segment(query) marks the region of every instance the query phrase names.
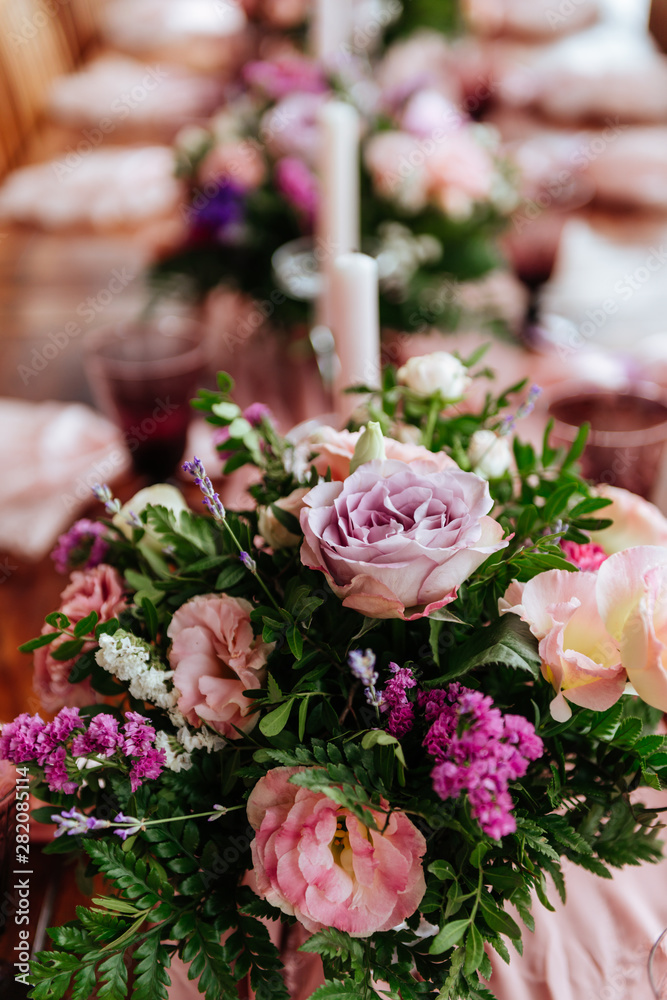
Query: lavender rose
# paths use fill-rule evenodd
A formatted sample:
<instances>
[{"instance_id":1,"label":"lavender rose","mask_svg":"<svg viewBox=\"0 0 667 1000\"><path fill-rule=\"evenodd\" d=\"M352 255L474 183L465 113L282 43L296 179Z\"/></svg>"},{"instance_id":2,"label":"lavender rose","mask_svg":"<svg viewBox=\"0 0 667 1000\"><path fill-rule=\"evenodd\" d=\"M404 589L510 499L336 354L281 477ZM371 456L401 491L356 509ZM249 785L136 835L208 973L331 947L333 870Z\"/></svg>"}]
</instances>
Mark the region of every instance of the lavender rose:
<instances>
[{"instance_id":1,"label":"lavender rose","mask_svg":"<svg viewBox=\"0 0 667 1000\"><path fill-rule=\"evenodd\" d=\"M300 518L305 537L300 556L305 566L324 572L333 591L343 599L343 604L369 617L412 619L426 616L456 599L458 586L493 553L506 546L501 526L487 515L492 506L488 485L478 477L455 468L438 469L433 462L369 461L343 482L321 483L306 495Z\"/></svg>"}]
</instances>

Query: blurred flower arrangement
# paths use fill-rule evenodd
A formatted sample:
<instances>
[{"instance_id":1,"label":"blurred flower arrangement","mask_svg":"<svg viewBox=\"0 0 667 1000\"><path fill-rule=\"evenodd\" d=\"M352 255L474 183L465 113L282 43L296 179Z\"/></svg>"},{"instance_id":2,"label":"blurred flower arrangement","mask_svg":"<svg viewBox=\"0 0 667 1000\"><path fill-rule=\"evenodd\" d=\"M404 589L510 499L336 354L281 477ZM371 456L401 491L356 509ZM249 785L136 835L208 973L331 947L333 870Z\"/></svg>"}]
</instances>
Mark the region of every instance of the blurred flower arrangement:
<instances>
[{"instance_id":1,"label":"blurred flower arrangement","mask_svg":"<svg viewBox=\"0 0 667 1000\"><path fill-rule=\"evenodd\" d=\"M187 128L179 137L176 150L178 175L186 180L189 194L179 241L154 266L154 279L160 283L176 275L187 275L199 296L218 284L237 289L265 302L277 291L289 294L282 313L287 323L308 321L310 303L298 300L273 267L275 252L292 241L312 236L320 192L317 161L320 144L319 112L331 95L345 98L358 108L362 123L361 168L362 248L378 259L381 290L381 319L383 327L408 331L425 327L425 318L435 316L437 326L455 327L462 308L452 293L458 282L478 279L501 262L494 240L517 201L510 169L501 157L494 129L474 122L445 95L433 67L442 60L441 46L433 53L433 39L428 34L389 49L384 58L388 72L371 75L367 60L352 54L327 76L320 64L303 55L290 54L246 65L243 90L204 127Z\"/></svg>"},{"instance_id":2,"label":"blurred flower arrangement","mask_svg":"<svg viewBox=\"0 0 667 1000\"><path fill-rule=\"evenodd\" d=\"M490 997L488 945L509 962L508 939L519 945L521 932L509 904L530 928L532 893L548 908L547 876L564 897L561 857L607 877L610 867L660 859L657 814L643 807L635 791L667 780L665 737L651 733L667 703L663 596L667 580L667 523L650 504L620 490L599 496L575 471L586 428L568 453L551 449L548 429L539 453L516 434L539 391L520 382L475 404L475 382L491 378L478 353L467 360L440 353L385 372L382 388L371 387L355 422L346 430L310 425L283 437L261 405L247 419L233 401L231 379L220 374L218 391L201 391L195 404L217 429L227 473L246 464L256 468L251 511L226 511L199 459L187 463L207 512L192 513L174 486L152 486L122 507L104 486L96 491L109 517L76 525L56 546L56 562L73 570L60 609L47 617L44 633L23 647L37 656L42 687L63 706L51 722L24 714L2 728L0 754L33 780L33 791L48 804L35 815L56 825L52 852L83 851L109 887L73 923L50 930L54 949L39 955L31 970L34 1000L89 996L96 986L113 999L128 995L128 955L132 956L132 996L141 1000L166 999L171 958L178 953L208 1000L232 1000L246 977L259 1000L289 998L267 920L303 928L303 952L321 956L326 981L311 998Z\"/></svg>"}]
</instances>

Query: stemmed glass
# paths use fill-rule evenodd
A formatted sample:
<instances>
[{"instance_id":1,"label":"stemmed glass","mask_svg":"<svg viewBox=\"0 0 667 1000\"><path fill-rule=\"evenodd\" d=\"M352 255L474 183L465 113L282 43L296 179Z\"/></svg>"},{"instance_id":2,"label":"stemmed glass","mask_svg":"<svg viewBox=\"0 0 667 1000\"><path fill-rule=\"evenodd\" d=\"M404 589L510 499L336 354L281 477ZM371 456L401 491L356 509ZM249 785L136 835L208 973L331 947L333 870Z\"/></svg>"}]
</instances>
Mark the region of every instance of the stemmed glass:
<instances>
[{"instance_id":1,"label":"stemmed glass","mask_svg":"<svg viewBox=\"0 0 667 1000\"><path fill-rule=\"evenodd\" d=\"M85 348L86 371L97 403L122 431L136 472L154 482L162 481L173 473L185 450L187 432L192 416L191 400L207 374L208 352L202 328L196 322L182 317L169 316L149 321L115 325L95 330L88 339Z\"/></svg>"}]
</instances>

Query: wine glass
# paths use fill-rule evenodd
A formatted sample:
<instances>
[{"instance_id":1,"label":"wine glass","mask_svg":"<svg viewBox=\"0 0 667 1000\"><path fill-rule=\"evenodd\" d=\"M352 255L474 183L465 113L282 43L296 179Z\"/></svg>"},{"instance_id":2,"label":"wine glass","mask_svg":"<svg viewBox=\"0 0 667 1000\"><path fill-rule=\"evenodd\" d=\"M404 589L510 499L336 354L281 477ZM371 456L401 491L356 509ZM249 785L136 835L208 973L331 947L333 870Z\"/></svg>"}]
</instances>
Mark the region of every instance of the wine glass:
<instances>
[{"instance_id":1,"label":"wine glass","mask_svg":"<svg viewBox=\"0 0 667 1000\"><path fill-rule=\"evenodd\" d=\"M190 402L207 373L208 353L202 327L192 320L174 316L164 316L155 320L116 324L93 331L85 344L85 365L93 393L99 406L121 429L136 472L154 482L163 481L173 473L184 453L188 428L193 413Z\"/></svg>"},{"instance_id":2,"label":"wine glass","mask_svg":"<svg viewBox=\"0 0 667 1000\"><path fill-rule=\"evenodd\" d=\"M555 443L568 446L572 444L582 424L589 423L590 430L581 460L582 475L596 483L604 483L624 488L650 500L659 483L667 433L667 400L661 387L648 383L639 383L619 389L613 389L583 383L571 385L549 402L549 414L554 420L552 439Z\"/></svg>"}]
</instances>

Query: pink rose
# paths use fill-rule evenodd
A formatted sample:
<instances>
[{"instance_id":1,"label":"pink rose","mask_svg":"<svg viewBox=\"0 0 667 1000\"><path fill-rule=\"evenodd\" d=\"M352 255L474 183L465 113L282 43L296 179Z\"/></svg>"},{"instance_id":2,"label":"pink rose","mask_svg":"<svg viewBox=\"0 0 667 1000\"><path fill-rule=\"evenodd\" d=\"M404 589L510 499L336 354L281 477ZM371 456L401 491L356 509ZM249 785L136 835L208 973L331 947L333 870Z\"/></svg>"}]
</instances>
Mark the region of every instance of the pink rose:
<instances>
[{"instance_id":1,"label":"pink rose","mask_svg":"<svg viewBox=\"0 0 667 1000\"><path fill-rule=\"evenodd\" d=\"M310 434L302 444L307 445L311 454L316 453L312 464L320 475L325 476L330 467L332 480L344 480L350 475L350 463L362 431L337 431L330 427L323 426ZM420 445L409 442L400 442L390 438L384 438L385 453L387 458L409 464L419 461L432 461L439 470L447 468L459 468L453 460L443 452L434 453Z\"/></svg>"},{"instance_id":2,"label":"pink rose","mask_svg":"<svg viewBox=\"0 0 667 1000\"><path fill-rule=\"evenodd\" d=\"M239 739L238 729L248 733L256 725L257 714L249 714L253 704L242 692L261 688L265 674L264 667L273 647L254 637L250 616L252 605L246 600L217 594L193 597L176 611L166 632L173 643L168 658L174 671L173 683L180 695L178 707L190 724L199 726L203 720L228 739Z\"/></svg>"},{"instance_id":3,"label":"pink rose","mask_svg":"<svg viewBox=\"0 0 667 1000\"><path fill-rule=\"evenodd\" d=\"M513 582L499 603L500 614L513 613L529 624L530 630L538 640L543 676L553 687L557 697L551 702L551 714L558 721L565 721L572 715L568 702L598 711L606 710L618 700L625 688L626 674L617 643L607 629L599 611L596 590L598 574L591 572L570 572L562 570L549 570L538 575L526 583ZM606 562L599 572L605 571Z\"/></svg>"},{"instance_id":4,"label":"pink rose","mask_svg":"<svg viewBox=\"0 0 667 1000\"><path fill-rule=\"evenodd\" d=\"M425 89L416 91L409 99L403 111L401 118L401 126L404 131L425 139L431 139L437 129L439 134L454 131L468 121L451 101L435 89Z\"/></svg>"},{"instance_id":5,"label":"pink rose","mask_svg":"<svg viewBox=\"0 0 667 1000\"><path fill-rule=\"evenodd\" d=\"M294 156L312 165L316 165L320 146L321 129L319 123L319 112L327 100L327 95L318 93L291 93L282 99L271 109L264 114L261 121L261 136L273 156L277 158L284 156Z\"/></svg>"},{"instance_id":6,"label":"pink rose","mask_svg":"<svg viewBox=\"0 0 667 1000\"><path fill-rule=\"evenodd\" d=\"M247 805L248 820L257 834L251 846L257 893L280 910L296 917L311 933L331 926L355 937L367 937L378 931L387 931L415 912L426 891L421 860L426 850L425 838L402 812L393 812L385 829L386 815L370 810L383 833L366 827L348 811L326 796L291 783L288 779L308 768L279 766L260 779L250 794Z\"/></svg>"},{"instance_id":7,"label":"pink rose","mask_svg":"<svg viewBox=\"0 0 667 1000\"><path fill-rule=\"evenodd\" d=\"M260 152L248 141L224 141L215 146L205 157L198 170L198 179L200 183L219 183L224 180L231 181L248 191L261 186L266 174L266 164Z\"/></svg>"},{"instance_id":8,"label":"pink rose","mask_svg":"<svg viewBox=\"0 0 667 1000\"><path fill-rule=\"evenodd\" d=\"M604 519L611 519L614 523L603 531L591 533L591 539L603 548L608 555L636 546L667 545L667 520L655 505L630 491L617 487L602 484L596 487L596 495L612 500L610 505L600 510L598 516Z\"/></svg>"},{"instance_id":9,"label":"pink rose","mask_svg":"<svg viewBox=\"0 0 667 1000\"><path fill-rule=\"evenodd\" d=\"M66 614L74 625L94 611L98 614L100 623L116 617L126 606L123 582L117 571L109 565L102 563L92 569L72 572L70 582L61 595L60 611ZM46 711L56 711L65 706L90 705L97 698L87 679L81 683L69 683L68 678L75 660L59 661L52 656L53 651L70 637L65 636L49 645L36 650L34 654L34 688ZM96 646L93 640L85 643L82 652L88 651ZM42 630L43 634L56 630L46 624Z\"/></svg>"},{"instance_id":10,"label":"pink rose","mask_svg":"<svg viewBox=\"0 0 667 1000\"><path fill-rule=\"evenodd\" d=\"M252 61L244 66L243 75L246 83L259 88L271 99L276 100L295 92L300 93L325 93L328 88L325 76L319 63L301 56L293 55L282 59Z\"/></svg>"},{"instance_id":11,"label":"pink rose","mask_svg":"<svg viewBox=\"0 0 667 1000\"><path fill-rule=\"evenodd\" d=\"M456 467L440 470L431 462L408 464L397 461L367 462L343 482L320 483L305 498L300 522L305 536L300 555L305 566L324 572L331 587L345 605L369 617L412 619L426 616L456 599L458 586L493 553L506 546L501 525L486 515L493 505L487 482Z\"/></svg>"},{"instance_id":12,"label":"pink rose","mask_svg":"<svg viewBox=\"0 0 667 1000\"><path fill-rule=\"evenodd\" d=\"M598 603L603 621L620 648L620 659L631 683L641 698L649 704L665 712L667 708L667 548L662 546L638 546L611 555L598 571Z\"/></svg>"}]
</instances>

